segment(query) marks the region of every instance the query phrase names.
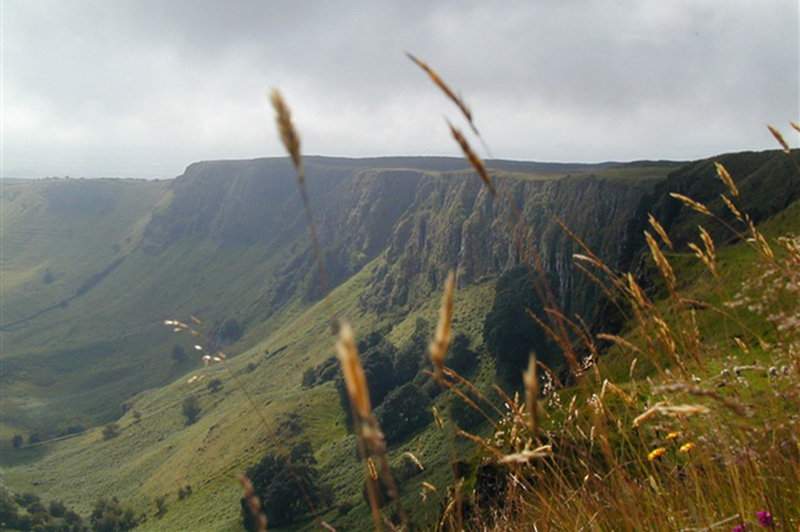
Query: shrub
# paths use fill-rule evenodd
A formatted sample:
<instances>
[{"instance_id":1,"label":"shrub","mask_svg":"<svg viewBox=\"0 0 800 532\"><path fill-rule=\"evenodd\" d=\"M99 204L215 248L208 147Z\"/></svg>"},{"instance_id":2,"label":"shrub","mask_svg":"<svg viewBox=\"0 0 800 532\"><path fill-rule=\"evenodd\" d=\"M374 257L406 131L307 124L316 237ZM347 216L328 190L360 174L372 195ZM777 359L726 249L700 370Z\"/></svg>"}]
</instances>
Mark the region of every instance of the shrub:
<instances>
[{"instance_id":1,"label":"shrub","mask_svg":"<svg viewBox=\"0 0 800 532\"><path fill-rule=\"evenodd\" d=\"M219 378L215 378L215 379L210 380L207 385L207 388L213 393L215 393L219 391L223 388L223 384L221 380Z\"/></svg>"},{"instance_id":2,"label":"shrub","mask_svg":"<svg viewBox=\"0 0 800 532\"><path fill-rule=\"evenodd\" d=\"M380 426L384 432L386 441L391 444L401 441L421 427L429 423L432 418L429 409L429 398L416 386L412 383L407 383L390 392L376 412Z\"/></svg>"},{"instance_id":3,"label":"shrub","mask_svg":"<svg viewBox=\"0 0 800 532\"><path fill-rule=\"evenodd\" d=\"M11 442L14 449L17 449L21 447L24 442L24 440L23 436L19 434L15 434L12 438Z\"/></svg>"},{"instance_id":4,"label":"shrub","mask_svg":"<svg viewBox=\"0 0 800 532\"><path fill-rule=\"evenodd\" d=\"M119 435L119 427L117 423L112 423L105 426L102 433L104 440L109 440Z\"/></svg>"},{"instance_id":5,"label":"shrub","mask_svg":"<svg viewBox=\"0 0 800 532\"><path fill-rule=\"evenodd\" d=\"M182 404L182 412L186 419L186 425L194 424L199 418L201 410L199 399L194 395L185 398Z\"/></svg>"}]
</instances>

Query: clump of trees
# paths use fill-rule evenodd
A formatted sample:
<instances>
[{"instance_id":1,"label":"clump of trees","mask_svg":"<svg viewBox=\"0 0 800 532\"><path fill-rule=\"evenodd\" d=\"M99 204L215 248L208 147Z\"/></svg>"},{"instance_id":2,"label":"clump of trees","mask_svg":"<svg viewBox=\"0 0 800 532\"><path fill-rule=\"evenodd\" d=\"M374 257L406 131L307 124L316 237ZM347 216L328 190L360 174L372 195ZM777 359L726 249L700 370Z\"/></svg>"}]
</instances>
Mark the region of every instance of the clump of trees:
<instances>
[{"instance_id":1,"label":"clump of trees","mask_svg":"<svg viewBox=\"0 0 800 532\"><path fill-rule=\"evenodd\" d=\"M288 456L272 453L266 454L259 463L251 467L245 473L252 483L256 494L260 500L262 510L265 514L271 527L277 527L293 522L309 513L306 498L316 507L332 503L333 497L331 490L321 483L310 443L304 442L294 446ZM253 520L248 508L246 499L241 498L243 525L248 530L256 530Z\"/></svg>"},{"instance_id":2,"label":"clump of trees","mask_svg":"<svg viewBox=\"0 0 800 532\"><path fill-rule=\"evenodd\" d=\"M130 530L136 527L139 523L140 519L136 514L132 507L122 505L117 498L108 499L102 498L96 502L89 519L93 531L98 532L122 532Z\"/></svg>"},{"instance_id":3,"label":"clump of trees","mask_svg":"<svg viewBox=\"0 0 800 532\"><path fill-rule=\"evenodd\" d=\"M80 515L66 507L62 501L52 501L46 505L38 495L31 493L13 494L4 488L0 488L0 526L15 530L26 531L75 532L89 532L88 528Z\"/></svg>"}]
</instances>

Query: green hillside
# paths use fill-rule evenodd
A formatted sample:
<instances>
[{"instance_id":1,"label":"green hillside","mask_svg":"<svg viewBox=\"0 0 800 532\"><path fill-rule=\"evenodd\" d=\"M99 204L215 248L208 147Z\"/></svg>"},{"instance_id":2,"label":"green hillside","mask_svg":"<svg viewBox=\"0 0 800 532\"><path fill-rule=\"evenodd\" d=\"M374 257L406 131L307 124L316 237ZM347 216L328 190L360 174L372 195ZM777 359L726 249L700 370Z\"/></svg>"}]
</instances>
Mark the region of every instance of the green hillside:
<instances>
[{"instance_id":1,"label":"green hillside","mask_svg":"<svg viewBox=\"0 0 800 532\"><path fill-rule=\"evenodd\" d=\"M320 517L344 531L369 527L369 511L362 493L363 477L335 378L319 378L302 386L309 369L320 374L335 351L292 172L285 160L263 160L199 163L169 182L58 180L3 184L2 429L2 482L16 492L34 491L46 500L59 498L86 516L98 497L115 495L148 516L142 530L240 530L242 491L233 474L255 464L267 450L284 453L304 441L312 445L321 481L335 497L320 507ZM447 159L307 159L308 181L325 258L334 288L331 299L338 315L354 325L358 338L401 352L415 343L420 328L429 338L436 323L441 286L448 269L459 273L453 332L465 335L466 351L475 355L469 378L488 395L497 378L496 362L484 340L485 317L492 310L498 278L520 263L501 201L492 199L463 164ZM650 163L579 165L497 162L496 178L523 207L523 216L562 309L604 321L601 292L572 265L572 254L581 251L553 222L556 214L613 266L625 265L642 252L636 214L663 197L663 183L684 179L702 164ZM449 465L454 454L468 459L476 446L436 427L429 414L431 407L467 423L450 394L442 393L416 368L406 377L392 376L388 391L410 386L424 396L425 423L390 444L389 455L413 522L423 525L441 513L440 502L452 477ZM167 318L188 321L192 315L204 320L203 328L221 342L230 362L200 368L195 338L174 333L162 324ZM794 227L797 208L774 204L761 217L781 227ZM747 159L757 175L784 164L769 153ZM46 441L11 450L11 435L40 432ZM199 398L199 420L188 425L181 406L190 395ZM441 491L422 502L419 493L422 480ZM234 319L243 336L226 338L223 325ZM105 438L102 425L114 421L119 434ZM420 473L404 454L411 451L426 467ZM240 385L249 393L267 423L265 427ZM88 430L52 440L75 425ZM156 500L163 495L167 509L156 516ZM739 257L735 247L720 252L721 257ZM184 359L171 355L176 345L183 346ZM686 223L683 214L672 221L677 229ZM391 407L376 401L378 416ZM177 494L190 484L190 496ZM298 527L317 528L311 520Z\"/></svg>"}]
</instances>

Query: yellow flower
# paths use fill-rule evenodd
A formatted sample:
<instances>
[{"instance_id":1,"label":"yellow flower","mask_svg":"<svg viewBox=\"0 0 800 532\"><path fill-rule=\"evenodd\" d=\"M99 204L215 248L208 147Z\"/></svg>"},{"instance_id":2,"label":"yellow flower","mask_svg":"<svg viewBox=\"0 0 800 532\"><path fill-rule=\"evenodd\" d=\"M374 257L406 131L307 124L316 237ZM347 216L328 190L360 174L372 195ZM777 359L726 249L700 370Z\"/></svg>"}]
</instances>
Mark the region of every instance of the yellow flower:
<instances>
[{"instance_id":1,"label":"yellow flower","mask_svg":"<svg viewBox=\"0 0 800 532\"><path fill-rule=\"evenodd\" d=\"M663 447L659 447L650 452L647 457L649 461L653 461L660 457L667 450Z\"/></svg>"},{"instance_id":2,"label":"yellow flower","mask_svg":"<svg viewBox=\"0 0 800 532\"><path fill-rule=\"evenodd\" d=\"M679 452L683 453L687 453L688 452L695 446L695 442L688 442L680 447Z\"/></svg>"},{"instance_id":3,"label":"yellow flower","mask_svg":"<svg viewBox=\"0 0 800 532\"><path fill-rule=\"evenodd\" d=\"M679 432L670 432L666 437L667 440L672 440L677 438L681 435L680 434Z\"/></svg>"}]
</instances>

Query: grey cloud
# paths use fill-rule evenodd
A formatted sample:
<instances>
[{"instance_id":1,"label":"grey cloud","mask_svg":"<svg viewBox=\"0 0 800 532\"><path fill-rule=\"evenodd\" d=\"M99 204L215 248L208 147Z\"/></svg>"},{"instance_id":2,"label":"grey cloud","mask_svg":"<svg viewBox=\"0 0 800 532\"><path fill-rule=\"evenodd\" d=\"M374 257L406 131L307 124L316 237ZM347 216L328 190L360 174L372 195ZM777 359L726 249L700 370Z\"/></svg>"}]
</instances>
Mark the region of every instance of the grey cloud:
<instances>
[{"instance_id":1,"label":"grey cloud","mask_svg":"<svg viewBox=\"0 0 800 532\"><path fill-rule=\"evenodd\" d=\"M408 49L429 61L470 103L495 156L566 161L708 156L721 151L774 147L762 123L784 124L798 116L798 5L792 0L762 2L736 1L577 0L393 2L389 1L269 2L90 1L10 0L4 1L4 173L10 176L17 167L38 174L172 176L193 160L281 155L265 98L270 87L281 86L295 113L307 152L333 155L458 154L443 126L442 114L457 117L452 107L402 54Z\"/></svg>"}]
</instances>

